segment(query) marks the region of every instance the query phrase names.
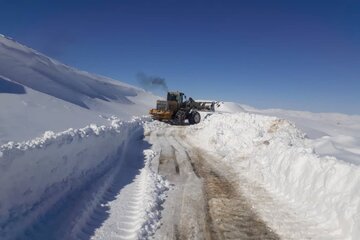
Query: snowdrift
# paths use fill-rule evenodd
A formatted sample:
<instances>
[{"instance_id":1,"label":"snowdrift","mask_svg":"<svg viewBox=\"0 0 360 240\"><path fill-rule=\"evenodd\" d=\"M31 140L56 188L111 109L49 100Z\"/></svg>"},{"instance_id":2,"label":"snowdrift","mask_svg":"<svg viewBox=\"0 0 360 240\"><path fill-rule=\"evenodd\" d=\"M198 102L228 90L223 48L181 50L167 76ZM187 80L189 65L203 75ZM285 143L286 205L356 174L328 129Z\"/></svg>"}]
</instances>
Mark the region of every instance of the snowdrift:
<instances>
[{"instance_id":1,"label":"snowdrift","mask_svg":"<svg viewBox=\"0 0 360 240\"><path fill-rule=\"evenodd\" d=\"M360 239L360 200L359 196L360 182L360 167L339 160L333 157L321 157L316 154L303 133L296 128L292 123L278 118L245 113L236 114L214 114L198 125L191 127L190 132L198 143L207 143L208 149L212 149L223 157L224 161L229 164L241 174L246 174L249 178L262 184L270 192L301 208L310 216L317 216L316 222L331 229L339 229L338 234L341 239Z\"/></svg>"},{"instance_id":2,"label":"snowdrift","mask_svg":"<svg viewBox=\"0 0 360 240\"><path fill-rule=\"evenodd\" d=\"M297 111L278 109L272 109L260 110L246 106L245 108L248 112L273 116L289 120L295 123L298 128L305 132L307 136L312 140L313 146L316 152L322 156L334 156L339 159L358 165L360 165L360 115L349 115L338 113L316 113L301 111Z\"/></svg>"},{"instance_id":3,"label":"snowdrift","mask_svg":"<svg viewBox=\"0 0 360 240\"><path fill-rule=\"evenodd\" d=\"M42 137L29 141L18 143L10 142L0 147L0 233L0 239L13 239L15 235L20 233L40 216L49 210L57 202L96 177L109 171L116 161L123 161L122 156L129 148L133 139L141 137L143 133L142 120L136 119L129 122L124 122L114 119L109 126L101 126L91 125L81 129L70 129L60 133L46 132Z\"/></svg>"}]
</instances>

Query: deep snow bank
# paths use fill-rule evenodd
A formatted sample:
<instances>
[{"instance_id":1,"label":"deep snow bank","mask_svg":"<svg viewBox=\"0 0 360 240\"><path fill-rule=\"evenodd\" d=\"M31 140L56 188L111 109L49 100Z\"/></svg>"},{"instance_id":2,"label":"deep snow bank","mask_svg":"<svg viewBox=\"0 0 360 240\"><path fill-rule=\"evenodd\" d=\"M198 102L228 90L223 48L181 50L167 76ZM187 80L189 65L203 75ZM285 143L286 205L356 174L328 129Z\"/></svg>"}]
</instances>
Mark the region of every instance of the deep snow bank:
<instances>
[{"instance_id":1,"label":"deep snow bank","mask_svg":"<svg viewBox=\"0 0 360 240\"><path fill-rule=\"evenodd\" d=\"M246 107L247 112L273 116L289 120L295 123L297 127L306 133L307 137L313 140L313 146L316 152L322 156L329 155L348 162L360 165L360 116L356 115L349 115L338 113L316 113L301 111L297 111L277 109L270 109L262 110Z\"/></svg>"},{"instance_id":2,"label":"deep snow bank","mask_svg":"<svg viewBox=\"0 0 360 240\"><path fill-rule=\"evenodd\" d=\"M121 152L125 151L124 147L135 137L140 137L143 132L141 119L135 119L129 122L124 122L114 119L109 126L101 126L91 125L81 129L72 129L59 133L47 132L41 137L30 141L19 143L10 142L0 147L0 239L10 239L34 222L37 217L45 212L68 193L75 190L98 174L104 173L112 166L115 161L120 161Z\"/></svg>"},{"instance_id":3,"label":"deep snow bank","mask_svg":"<svg viewBox=\"0 0 360 240\"><path fill-rule=\"evenodd\" d=\"M313 212L318 221L332 229L339 229L341 239L360 239L360 195L358 191L360 187L360 168L332 157L321 157L316 155L304 135L290 122L276 118L246 113L236 114L215 114L189 130L201 144L207 143L208 147L224 157L224 161L228 163L240 173L261 183L270 191L302 207L303 211Z\"/></svg>"}]
</instances>

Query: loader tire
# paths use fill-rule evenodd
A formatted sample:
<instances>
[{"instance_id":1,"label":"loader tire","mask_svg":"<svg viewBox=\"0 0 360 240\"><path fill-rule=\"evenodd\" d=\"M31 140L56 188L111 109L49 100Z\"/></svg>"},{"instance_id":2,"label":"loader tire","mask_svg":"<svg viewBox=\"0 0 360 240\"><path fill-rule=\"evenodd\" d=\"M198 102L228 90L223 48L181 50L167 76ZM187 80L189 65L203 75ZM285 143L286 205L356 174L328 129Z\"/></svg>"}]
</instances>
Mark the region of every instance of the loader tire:
<instances>
[{"instance_id":1,"label":"loader tire","mask_svg":"<svg viewBox=\"0 0 360 240\"><path fill-rule=\"evenodd\" d=\"M192 113L190 113L188 117L188 120L190 125L194 124L193 119Z\"/></svg>"},{"instance_id":2,"label":"loader tire","mask_svg":"<svg viewBox=\"0 0 360 240\"><path fill-rule=\"evenodd\" d=\"M186 116L185 112L181 111L178 111L175 116L175 123L180 125L184 124L184 123Z\"/></svg>"},{"instance_id":3,"label":"loader tire","mask_svg":"<svg viewBox=\"0 0 360 240\"><path fill-rule=\"evenodd\" d=\"M201 118L200 114L196 111L193 111L191 114L190 118L189 119L189 123L192 124L198 124L200 122Z\"/></svg>"}]
</instances>

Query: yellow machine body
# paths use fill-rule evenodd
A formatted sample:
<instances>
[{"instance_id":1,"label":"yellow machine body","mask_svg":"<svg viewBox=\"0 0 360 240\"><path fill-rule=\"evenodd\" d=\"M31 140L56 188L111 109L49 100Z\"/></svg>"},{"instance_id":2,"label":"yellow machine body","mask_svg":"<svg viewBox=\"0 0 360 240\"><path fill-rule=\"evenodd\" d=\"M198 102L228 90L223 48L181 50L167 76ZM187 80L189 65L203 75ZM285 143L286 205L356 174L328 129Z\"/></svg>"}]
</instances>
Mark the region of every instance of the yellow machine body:
<instances>
[{"instance_id":1,"label":"yellow machine body","mask_svg":"<svg viewBox=\"0 0 360 240\"><path fill-rule=\"evenodd\" d=\"M151 109L150 112L149 112L153 119L159 120L162 121L168 121L173 119L175 111L177 111L178 107L178 103L175 101L164 101L158 100L157 103L157 108L155 109Z\"/></svg>"}]
</instances>

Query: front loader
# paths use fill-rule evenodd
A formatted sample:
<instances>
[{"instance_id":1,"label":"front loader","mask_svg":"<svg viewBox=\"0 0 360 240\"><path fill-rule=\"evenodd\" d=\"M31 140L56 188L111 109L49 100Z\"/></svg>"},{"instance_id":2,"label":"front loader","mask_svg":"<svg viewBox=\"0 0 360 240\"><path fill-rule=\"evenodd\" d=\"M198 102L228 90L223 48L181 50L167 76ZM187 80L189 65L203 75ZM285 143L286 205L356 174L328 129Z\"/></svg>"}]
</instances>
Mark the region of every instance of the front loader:
<instances>
[{"instance_id":1,"label":"front loader","mask_svg":"<svg viewBox=\"0 0 360 240\"><path fill-rule=\"evenodd\" d=\"M198 102L194 101L191 97L187 100L184 93L176 91L177 92L167 92L167 100L157 100L156 109L151 109L150 114L152 118L160 121L167 122L175 124L183 125L187 119L189 124L196 124L200 122L201 118L199 111L214 111L215 102Z\"/></svg>"}]
</instances>

